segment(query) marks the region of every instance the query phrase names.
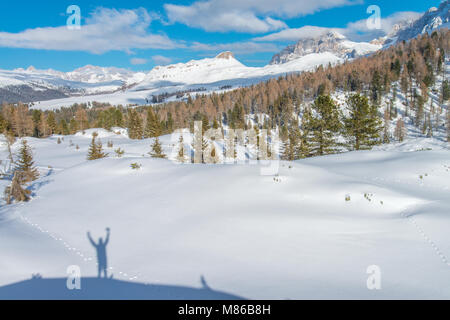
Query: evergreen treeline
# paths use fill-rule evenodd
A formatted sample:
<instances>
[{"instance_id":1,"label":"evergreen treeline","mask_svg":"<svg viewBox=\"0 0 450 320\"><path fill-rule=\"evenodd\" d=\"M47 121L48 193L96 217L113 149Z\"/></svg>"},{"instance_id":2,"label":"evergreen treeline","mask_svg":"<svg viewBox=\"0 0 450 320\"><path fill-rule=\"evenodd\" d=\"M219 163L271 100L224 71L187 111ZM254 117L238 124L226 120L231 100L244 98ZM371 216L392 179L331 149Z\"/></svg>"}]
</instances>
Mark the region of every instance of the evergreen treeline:
<instances>
[{"instance_id":1,"label":"evergreen treeline","mask_svg":"<svg viewBox=\"0 0 450 320\"><path fill-rule=\"evenodd\" d=\"M130 139L149 138L171 133L178 128L193 128L194 121L202 121L204 131L211 127L218 128L225 124L234 129L247 129L255 124L246 123L246 114L267 114L258 129L269 129L278 128L283 141L286 158L298 158L337 152L336 136L343 135L347 137L352 149L360 150L390 139L385 128L385 133L379 132L383 117L387 120L395 118L398 112L391 103L382 111L381 98L389 94L395 98L400 93L406 102L406 117L411 117L424 134L432 135L431 119L438 119L443 112L442 104L450 98L449 81L444 81L441 88L435 88L436 77L445 75L445 60L449 49L450 31L444 29L378 52L373 55L335 66L321 67L314 71L288 75L251 86L219 94L190 96L185 101L173 102L155 106L147 106L131 109L121 106L115 107L100 103L79 104L53 111L30 110L26 105L3 105L0 114L0 131L19 137L29 136L44 137L54 134L66 135L90 128L128 127ZM347 93L349 97L347 102L348 116L344 118L330 95L336 91ZM404 124L402 119L397 124L395 137L399 140L404 139ZM440 96L440 106L433 105L431 95ZM442 119L447 121L447 127L450 128L449 117L445 114Z\"/></svg>"}]
</instances>

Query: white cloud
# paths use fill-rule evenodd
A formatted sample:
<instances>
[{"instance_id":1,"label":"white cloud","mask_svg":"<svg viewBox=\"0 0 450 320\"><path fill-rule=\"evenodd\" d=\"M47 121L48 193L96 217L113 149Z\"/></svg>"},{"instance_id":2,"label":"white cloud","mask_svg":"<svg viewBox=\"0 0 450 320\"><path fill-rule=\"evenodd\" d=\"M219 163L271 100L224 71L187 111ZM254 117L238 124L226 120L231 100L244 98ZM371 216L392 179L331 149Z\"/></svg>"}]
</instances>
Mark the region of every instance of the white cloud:
<instances>
[{"instance_id":1,"label":"white cloud","mask_svg":"<svg viewBox=\"0 0 450 320\"><path fill-rule=\"evenodd\" d=\"M354 40L371 40L375 38L389 34L393 29L395 25L401 23L405 23L413 21L421 17L424 13L412 12L398 12L391 15L381 20L381 29L377 30L372 30L368 29L367 24L367 20L361 20L356 22L352 22L348 24L345 30L346 36Z\"/></svg>"},{"instance_id":2,"label":"white cloud","mask_svg":"<svg viewBox=\"0 0 450 320\"><path fill-rule=\"evenodd\" d=\"M350 5L363 2L360 0L279 0L275 1L271 0L209 0L205 1L198 1L188 6L180 5L166 4L165 9L170 23L180 22L189 26L203 29L207 31L217 31L221 32L232 31L255 33L263 33L282 29L287 27L285 23L277 18L290 18L313 13L320 10L339 6Z\"/></svg>"},{"instance_id":3,"label":"white cloud","mask_svg":"<svg viewBox=\"0 0 450 320\"><path fill-rule=\"evenodd\" d=\"M147 59L139 58L133 58L129 60L132 65L142 65L147 63L148 62Z\"/></svg>"},{"instance_id":4,"label":"white cloud","mask_svg":"<svg viewBox=\"0 0 450 320\"><path fill-rule=\"evenodd\" d=\"M279 32L256 38L252 39L255 41L297 41L301 39L318 37L332 30L339 32L343 31L342 29L334 28L329 28L313 26L305 26L300 28L292 28L283 30Z\"/></svg>"},{"instance_id":5,"label":"white cloud","mask_svg":"<svg viewBox=\"0 0 450 320\"><path fill-rule=\"evenodd\" d=\"M179 46L166 36L161 34L151 34L147 30L151 23L152 17L145 9L125 10L98 8L86 19L86 23L82 25L80 30L69 30L66 26L56 27L49 27L30 29L17 33L0 32L0 47L20 48L54 50L69 51L84 51L99 54L115 50L129 52L133 49L170 49Z\"/></svg>"},{"instance_id":6,"label":"white cloud","mask_svg":"<svg viewBox=\"0 0 450 320\"><path fill-rule=\"evenodd\" d=\"M172 61L172 59L171 58L160 55L156 55L152 57L153 62L158 65L167 65L171 63Z\"/></svg>"},{"instance_id":7,"label":"white cloud","mask_svg":"<svg viewBox=\"0 0 450 320\"><path fill-rule=\"evenodd\" d=\"M244 42L239 42L224 44L205 44L196 42L189 46L189 49L196 51L213 52L218 53L226 51L230 51L236 54L247 54L263 52L277 52L282 48L272 43L266 43Z\"/></svg>"},{"instance_id":8,"label":"white cloud","mask_svg":"<svg viewBox=\"0 0 450 320\"><path fill-rule=\"evenodd\" d=\"M275 42L280 41L297 41L305 38L318 37L330 31L335 31L344 35L348 38L355 41L370 41L376 38L389 34L393 29L396 24L414 21L417 18L421 17L422 13L412 12L398 12L381 20L381 29L373 30L368 29L366 19L350 23L344 28L331 28L312 26L306 26L299 28L293 28L287 29L261 37L254 38L253 41L271 41Z\"/></svg>"}]
</instances>

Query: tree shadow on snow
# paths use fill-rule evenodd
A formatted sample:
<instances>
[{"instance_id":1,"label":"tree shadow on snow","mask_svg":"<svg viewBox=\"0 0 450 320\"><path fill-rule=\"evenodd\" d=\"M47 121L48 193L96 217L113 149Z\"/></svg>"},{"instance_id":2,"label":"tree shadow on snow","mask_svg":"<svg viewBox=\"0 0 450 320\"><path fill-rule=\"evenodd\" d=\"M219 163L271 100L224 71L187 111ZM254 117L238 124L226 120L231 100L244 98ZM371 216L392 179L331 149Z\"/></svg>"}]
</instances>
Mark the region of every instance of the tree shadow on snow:
<instances>
[{"instance_id":1,"label":"tree shadow on snow","mask_svg":"<svg viewBox=\"0 0 450 320\"><path fill-rule=\"evenodd\" d=\"M31 196L34 197L37 195L37 191L42 188L42 187L51 183L53 181L51 180L46 180L42 181L39 181L34 183L30 186L27 188L30 192L31 190Z\"/></svg>"},{"instance_id":2,"label":"tree shadow on snow","mask_svg":"<svg viewBox=\"0 0 450 320\"><path fill-rule=\"evenodd\" d=\"M67 279L63 278L53 279L45 279L38 277L33 277L33 279L27 280L9 285L0 287L0 300L243 300L243 298L234 295L212 290L206 285L206 281L202 278L203 288L195 288L179 286L157 285L123 281L112 279L88 278L81 278L81 290L69 290L67 287Z\"/></svg>"}]
</instances>

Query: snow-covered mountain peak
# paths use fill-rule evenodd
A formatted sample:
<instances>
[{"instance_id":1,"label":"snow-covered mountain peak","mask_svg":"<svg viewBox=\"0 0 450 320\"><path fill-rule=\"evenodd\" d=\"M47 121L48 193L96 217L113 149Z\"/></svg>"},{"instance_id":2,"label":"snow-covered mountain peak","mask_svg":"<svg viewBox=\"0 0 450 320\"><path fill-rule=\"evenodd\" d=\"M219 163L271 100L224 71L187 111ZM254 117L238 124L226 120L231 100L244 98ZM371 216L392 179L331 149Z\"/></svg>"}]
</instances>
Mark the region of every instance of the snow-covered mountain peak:
<instances>
[{"instance_id":1,"label":"snow-covered mountain peak","mask_svg":"<svg viewBox=\"0 0 450 320\"><path fill-rule=\"evenodd\" d=\"M346 37L340 33L336 31L328 31L330 32L326 33L326 37L328 38L341 39L346 39Z\"/></svg>"},{"instance_id":2,"label":"snow-covered mountain peak","mask_svg":"<svg viewBox=\"0 0 450 320\"><path fill-rule=\"evenodd\" d=\"M222 80L236 74L239 70L247 68L234 57L233 53L227 51L220 54L213 58L207 58L199 60L192 60L186 63L181 63L164 66L158 66L152 69L146 76L143 82L139 84L137 88L138 90L143 88L154 87L155 83L167 82L176 83L189 83L198 82L200 78L202 83L209 83Z\"/></svg>"},{"instance_id":3,"label":"snow-covered mountain peak","mask_svg":"<svg viewBox=\"0 0 450 320\"><path fill-rule=\"evenodd\" d=\"M113 67L102 67L87 65L70 72L66 73L62 76L64 80L69 80L73 81L91 83L98 83L107 82L120 81L126 84L135 83L144 78L145 74L141 73L136 73L131 70Z\"/></svg>"},{"instance_id":4,"label":"snow-covered mountain peak","mask_svg":"<svg viewBox=\"0 0 450 320\"><path fill-rule=\"evenodd\" d=\"M341 59L349 59L368 54L376 51L380 49L381 45L373 43L357 42L353 42L349 40L343 35L335 31L330 31L320 36L301 39L294 45L289 46L281 52L273 57L270 65L283 64L298 59L310 54L331 53Z\"/></svg>"},{"instance_id":5,"label":"snow-covered mountain peak","mask_svg":"<svg viewBox=\"0 0 450 320\"><path fill-rule=\"evenodd\" d=\"M438 8L434 7L430 8L421 18L417 20L413 23L409 27L399 31L397 35L398 41L409 40L416 37L421 34L430 33L441 28L450 27L450 0L444 0Z\"/></svg>"},{"instance_id":6,"label":"snow-covered mountain peak","mask_svg":"<svg viewBox=\"0 0 450 320\"><path fill-rule=\"evenodd\" d=\"M227 60L231 59L235 59L234 54L232 52L228 51L224 52L223 52L216 56L216 59L225 59Z\"/></svg>"}]
</instances>

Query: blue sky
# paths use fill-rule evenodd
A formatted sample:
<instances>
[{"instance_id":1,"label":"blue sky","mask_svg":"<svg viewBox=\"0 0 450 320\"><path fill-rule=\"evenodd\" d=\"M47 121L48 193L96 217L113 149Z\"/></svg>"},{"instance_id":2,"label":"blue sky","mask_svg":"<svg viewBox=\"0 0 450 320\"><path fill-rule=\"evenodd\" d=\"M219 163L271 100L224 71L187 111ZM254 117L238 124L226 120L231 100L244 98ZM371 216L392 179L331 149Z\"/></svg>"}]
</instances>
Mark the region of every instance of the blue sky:
<instances>
[{"instance_id":1,"label":"blue sky","mask_svg":"<svg viewBox=\"0 0 450 320\"><path fill-rule=\"evenodd\" d=\"M225 50L233 51L239 60L248 66L262 66L268 63L273 54L302 37L322 32L328 28L335 28L350 38L356 40L368 40L384 34L397 21L417 16L433 6L438 6L441 0L411 0L407 1L369 0L239 0L165 1L153 0L149 1L135 0L119 1L113 0L98 2L82 0L59 1L0 1L0 69L6 69L33 66L39 69L51 68L63 71L69 71L85 65L114 66L137 70L148 70L156 65L181 62L213 56ZM369 5L377 5L381 8L382 26L381 30L367 30L365 20L370 16L366 11ZM81 8L81 30L70 30L65 26L69 16L66 12L68 6L75 4Z\"/></svg>"}]
</instances>

